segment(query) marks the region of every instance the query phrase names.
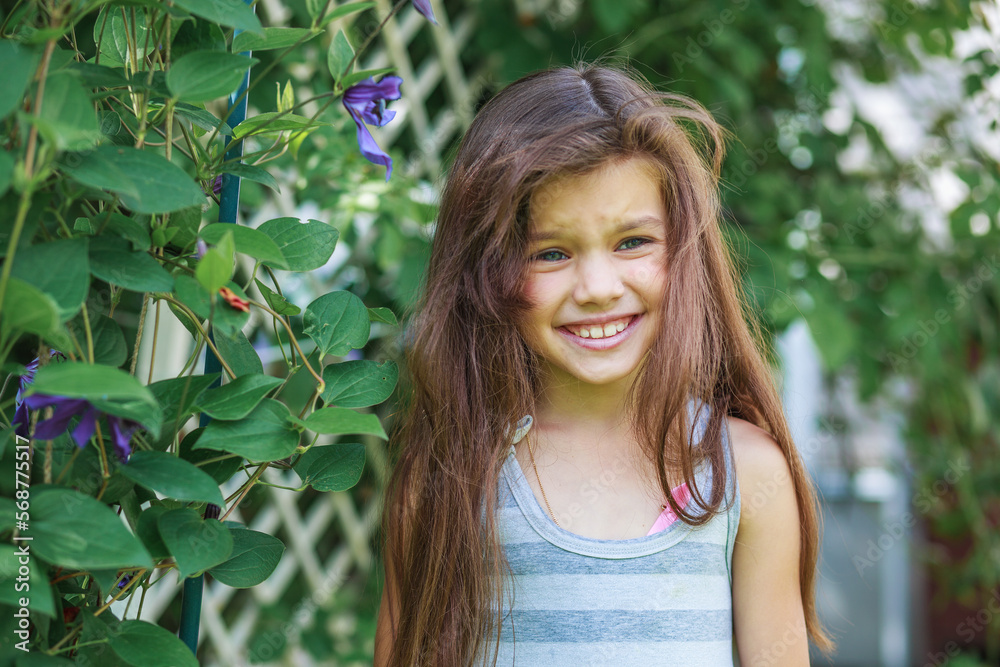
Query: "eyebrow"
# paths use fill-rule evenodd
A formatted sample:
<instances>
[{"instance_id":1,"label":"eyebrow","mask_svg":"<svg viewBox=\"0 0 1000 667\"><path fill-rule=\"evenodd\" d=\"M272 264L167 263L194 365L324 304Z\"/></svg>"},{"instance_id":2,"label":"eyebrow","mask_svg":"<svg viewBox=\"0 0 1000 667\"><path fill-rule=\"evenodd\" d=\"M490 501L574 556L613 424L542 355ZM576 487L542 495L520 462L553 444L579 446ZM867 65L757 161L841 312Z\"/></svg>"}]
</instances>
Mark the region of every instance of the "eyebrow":
<instances>
[{"instance_id":1,"label":"eyebrow","mask_svg":"<svg viewBox=\"0 0 1000 667\"><path fill-rule=\"evenodd\" d=\"M652 226L663 227L664 221L658 217L652 216L643 216L638 218L621 222L612 232L617 235ZM528 240L533 243L538 242L544 242L559 239L571 225L560 225L557 229L540 233L533 231L529 232Z\"/></svg>"}]
</instances>

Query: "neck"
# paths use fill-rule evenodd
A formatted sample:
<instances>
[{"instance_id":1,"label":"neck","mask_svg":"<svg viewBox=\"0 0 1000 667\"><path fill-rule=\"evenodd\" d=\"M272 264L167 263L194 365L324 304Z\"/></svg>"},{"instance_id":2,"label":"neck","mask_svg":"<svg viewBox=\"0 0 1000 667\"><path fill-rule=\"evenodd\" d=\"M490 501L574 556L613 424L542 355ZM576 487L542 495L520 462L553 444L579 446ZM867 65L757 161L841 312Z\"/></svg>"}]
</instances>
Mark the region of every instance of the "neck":
<instances>
[{"instance_id":1,"label":"neck","mask_svg":"<svg viewBox=\"0 0 1000 667\"><path fill-rule=\"evenodd\" d=\"M628 407L626 401L629 388L634 379L631 375L616 382L598 385L586 383L567 375L554 373L548 370L540 377L541 385L535 411L535 431L539 438L539 449L551 449L555 453L573 458L595 454L600 455L606 447L620 456L622 443L633 443Z\"/></svg>"}]
</instances>

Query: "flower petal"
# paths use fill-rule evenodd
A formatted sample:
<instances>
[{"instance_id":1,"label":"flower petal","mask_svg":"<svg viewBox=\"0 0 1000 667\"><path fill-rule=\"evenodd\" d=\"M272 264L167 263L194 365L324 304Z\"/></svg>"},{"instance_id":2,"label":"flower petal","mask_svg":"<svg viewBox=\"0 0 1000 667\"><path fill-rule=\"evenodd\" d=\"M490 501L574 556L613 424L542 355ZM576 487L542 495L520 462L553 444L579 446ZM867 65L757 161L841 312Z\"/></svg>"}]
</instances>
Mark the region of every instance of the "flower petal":
<instances>
[{"instance_id":1,"label":"flower petal","mask_svg":"<svg viewBox=\"0 0 1000 667\"><path fill-rule=\"evenodd\" d=\"M30 417L27 404L22 400L16 407L14 417L12 423L16 435L26 438L30 435L28 429Z\"/></svg>"},{"instance_id":2,"label":"flower petal","mask_svg":"<svg viewBox=\"0 0 1000 667\"><path fill-rule=\"evenodd\" d=\"M436 25L438 24L434 16L432 8L429 0L413 0L413 4L416 10L424 16L432 23Z\"/></svg>"},{"instance_id":3,"label":"flower petal","mask_svg":"<svg viewBox=\"0 0 1000 667\"><path fill-rule=\"evenodd\" d=\"M25 402L31 409L38 409L44 407L54 407L54 412L52 417L37 424L34 435L36 439L51 440L65 432L71 418L87 410L91 405L84 399L69 399L65 397L36 394L26 398Z\"/></svg>"},{"instance_id":4,"label":"flower petal","mask_svg":"<svg viewBox=\"0 0 1000 667\"><path fill-rule=\"evenodd\" d=\"M234 309L249 313L250 312L249 301L243 299L237 295L230 289L226 287L221 287L219 291L221 297Z\"/></svg>"},{"instance_id":5,"label":"flower petal","mask_svg":"<svg viewBox=\"0 0 1000 667\"><path fill-rule=\"evenodd\" d=\"M360 151L366 159L375 164L386 166L387 170L386 175L386 182L390 179L392 168L392 158L380 148L361 119L349 108L348 110L355 122L357 129L357 139Z\"/></svg>"},{"instance_id":6,"label":"flower petal","mask_svg":"<svg viewBox=\"0 0 1000 667\"><path fill-rule=\"evenodd\" d=\"M394 75L386 75L379 82L375 82L372 76L351 86L344 92L343 99L345 105L360 112L366 104L380 99L387 100L395 100L401 97L400 87L403 82L401 77Z\"/></svg>"},{"instance_id":7,"label":"flower petal","mask_svg":"<svg viewBox=\"0 0 1000 667\"><path fill-rule=\"evenodd\" d=\"M77 427L73 430L72 435L78 446L82 448L86 446L96 429L96 421L98 414L96 408L90 407L83 415Z\"/></svg>"},{"instance_id":8,"label":"flower petal","mask_svg":"<svg viewBox=\"0 0 1000 667\"><path fill-rule=\"evenodd\" d=\"M121 460L126 462L131 452L130 440L133 434L140 426L138 423L129 420L114 416L109 416L108 420L111 430L113 442L115 446L116 452Z\"/></svg>"}]
</instances>

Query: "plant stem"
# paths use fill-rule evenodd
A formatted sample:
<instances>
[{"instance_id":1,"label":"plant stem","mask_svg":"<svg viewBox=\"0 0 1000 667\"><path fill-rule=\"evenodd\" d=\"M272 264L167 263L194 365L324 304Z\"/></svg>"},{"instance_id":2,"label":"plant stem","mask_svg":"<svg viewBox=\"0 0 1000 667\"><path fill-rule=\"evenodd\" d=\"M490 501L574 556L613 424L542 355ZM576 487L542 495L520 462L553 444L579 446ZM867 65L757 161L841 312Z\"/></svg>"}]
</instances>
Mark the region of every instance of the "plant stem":
<instances>
[{"instance_id":1,"label":"plant stem","mask_svg":"<svg viewBox=\"0 0 1000 667\"><path fill-rule=\"evenodd\" d=\"M87 357L92 365L95 363L94 356L94 352L92 332L86 303L84 303L81 308L81 312L83 319L84 329L87 346Z\"/></svg>"},{"instance_id":2,"label":"plant stem","mask_svg":"<svg viewBox=\"0 0 1000 667\"><path fill-rule=\"evenodd\" d=\"M194 465L198 467L211 463L229 459L239 455L233 454L226 454L220 456L214 457L200 461Z\"/></svg>"},{"instance_id":3,"label":"plant stem","mask_svg":"<svg viewBox=\"0 0 1000 667\"><path fill-rule=\"evenodd\" d=\"M107 643L109 642L109 638L104 638L86 642L78 643L63 648L57 651L50 653L50 655L56 655L56 654L77 649L83 647Z\"/></svg>"},{"instance_id":4,"label":"plant stem","mask_svg":"<svg viewBox=\"0 0 1000 667\"><path fill-rule=\"evenodd\" d=\"M143 333L146 315L148 309L149 299L146 293L143 293L143 305L141 309L137 332L133 350L132 360L130 366L129 374L134 376L138 355Z\"/></svg>"},{"instance_id":5,"label":"plant stem","mask_svg":"<svg viewBox=\"0 0 1000 667\"><path fill-rule=\"evenodd\" d=\"M103 435L100 427L100 423L95 423L95 431L99 448L101 466L102 480L102 486L95 498L99 501L107 487L110 472Z\"/></svg>"},{"instance_id":6,"label":"plant stem","mask_svg":"<svg viewBox=\"0 0 1000 667\"><path fill-rule=\"evenodd\" d=\"M316 399L320 397L322 393L321 387L317 387L313 394L309 398L297 417L301 420L309 408L315 403Z\"/></svg>"},{"instance_id":7,"label":"plant stem","mask_svg":"<svg viewBox=\"0 0 1000 667\"><path fill-rule=\"evenodd\" d=\"M301 487L293 487L281 485L264 481L258 481L257 484L270 487L283 489L292 491L297 492L301 492L307 488L308 488L308 485L304 485Z\"/></svg>"},{"instance_id":8,"label":"plant stem","mask_svg":"<svg viewBox=\"0 0 1000 667\"><path fill-rule=\"evenodd\" d=\"M318 381L318 392L321 393L325 388L325 383L320 375L319 376L309 363L306 356L302 351L297 342L287 322L278 314L269 307L267 305L248 299L249 303L262 309L270 314L283 325L289 335L291 342L302 358L305 366L310 373Z\"/></svg>"},{"instance_id":9,"label":"plant stem","mask_svg":"<svg viewBox=\"0 0 1000 667\"><path fill-rule=\"evenodd\" d=\"M192 322L198 329L205 341L216 356L223 368L229 375L231 379L235 379L237 376L225 361L215 345L210 339L206 331L202 326L198 317L184 304L169 296L163 296L162 298L173 304L187 315Z\"/></svg>"},{"instance_id":10,"label":"plant stem","mask_svg":"<svg viewBox=\"0 0 1000 667\"><path fill-rule=\"evenodd\" d=\"M49 64L55 45L55 40L48 40L38 72L39 83L32 115L38 117L41 113ZM25 170L26 180L30 182L34 172L34 159L37 146L37 138L38 128L37 124L31 124L25 158ZM52 29L56 19L54 15Z\"/></svg>"},{"instance_id":11,"label":"plant stem","mask_svg":"<svg viewBox=\"0 0 1000 667\"><path fill-rule=\"evenodd\" d=\"M2 310L5 294L12 268L13 263L13 259L30 205L31 195L31 186L29 184L22 193L8 245L7 253L0 276L0 312Z\"/></svg>"},{"instance_id":12,"label":"plant stem","mask_svg":"<svg viewBox=\"0 0 1000 667\"><path fill-rule=\"evenodd\" d=\"M157 345L158 331L160 316L161 301L157 300L155 310L154 329L151 354L147 384L151 384L152 382Z\"/></svg>"},{"instance_id":13,"label":"plant stem","mask_svg":"<svg viewBox=\"0 0 1000 667\"><path fill-rule=\"evenodd\" d=\"M281 52L277 57L262 70L257 72L253 80L249 81L247 88L243 91L241 95L231 103L222 119L227 122L232 112L243 100L256 85L275 67L280 63L285 56L311 36L311 32L301 37L294 43ZM217 126L210 135L206 145L211 145L218 135L219 131Z\"/></svg>"},{"instance_id":14,"label":"plant stem","mask_svg":"<svg viewBox=\"0 0 1000 667\"><path fill-rule=\"evenodd\" d=\"M94 612L94 616L100 615L102 613L127 592L129 588L133 587L137 581L141 580L147 571L146 568L140 568L135 574L131 580L124 586L109 600Z\"/></svg>"},{"instance_id":15,"label":"plant stem","mask_svg":"<svg viewBox=\"0 0 1000 667\"><path fill-rule=\"evenodd\" d=\"M263 462L257 469L247 482L245 482L237 492L238 496L229 506L224 515L219 519L223 522L242 501L250 490L270 464L269 462Z\"/></svg>"},{"instance_id":16,"label":"plant stem","mask_svg":"<svg viewBox=\"0 0 1000 667\"><path fill-rule=\"evenodd\" d=\"M359 57L370 45L374 39L382 30L389 20L394 17L409 0L400 0L400 2L396 3L376 28L366 39L359 48L355 51L354 55L348 63L340 79L344 77L349 73Z\"/></svg>"},{"instance_id":17,"label":"plant stem","mask_svg":"<svg viewBox=\"0 0 1000 667\"><path fill-rule=\"evenodd\" d=\"M74 448L73 454L71 455L70 459L63 467L61 471L59 476L55 479L55 484L60 484L64 475L72 468L75 462L77 457L82 449L78 448Z\"/></svg>"}]
</instances>

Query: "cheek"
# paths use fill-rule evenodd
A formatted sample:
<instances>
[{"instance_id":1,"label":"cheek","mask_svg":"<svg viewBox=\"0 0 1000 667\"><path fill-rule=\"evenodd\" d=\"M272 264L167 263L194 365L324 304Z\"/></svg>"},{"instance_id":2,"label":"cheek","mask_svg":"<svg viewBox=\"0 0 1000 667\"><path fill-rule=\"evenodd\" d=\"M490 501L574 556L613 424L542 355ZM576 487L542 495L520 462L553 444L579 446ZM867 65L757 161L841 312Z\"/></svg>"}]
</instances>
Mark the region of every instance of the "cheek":
<instances>
[{"instance_id":1,"label":"cheek","mask_svg":"<svg viewBox=\"0 0 1000 667\"><path fill-rule=\"evenodd\" d=\"M524 284L523 295L529 305L528 318L537 317L540 313L550 310L554 301L554 296L558 290L558 285L551 275L541 274L533 274L528 277Z\"/></svg>"},{"instance_id":2,"label":"cheek","mask_svg":"<svg viewBox=\"0 0 1000 667\"><path fill-rule=\"evenodd\" d=\"M659 302L661 300L666 281L667 272L665 267L657 262L649 262L633 268L628 275L629 280L646 300Z\"/></svg>"}]
</instances>

